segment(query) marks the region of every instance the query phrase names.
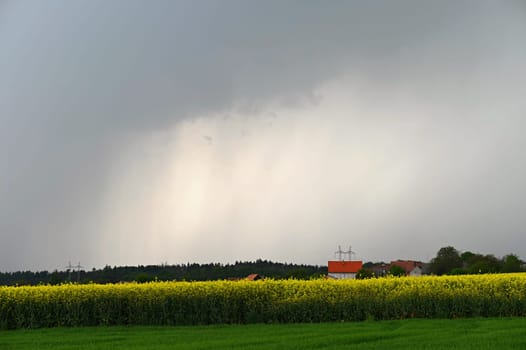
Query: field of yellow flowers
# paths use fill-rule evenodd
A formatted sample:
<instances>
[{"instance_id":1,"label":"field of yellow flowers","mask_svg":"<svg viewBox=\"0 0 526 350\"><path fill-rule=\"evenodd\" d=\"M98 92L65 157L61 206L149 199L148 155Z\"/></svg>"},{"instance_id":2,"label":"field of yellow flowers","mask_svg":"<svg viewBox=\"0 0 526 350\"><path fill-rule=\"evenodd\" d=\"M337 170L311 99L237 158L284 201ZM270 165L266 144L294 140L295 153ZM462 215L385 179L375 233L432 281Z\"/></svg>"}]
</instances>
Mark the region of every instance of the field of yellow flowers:
<instances>
[{"instance_id":1,"label":"field of yellow flowers","mask_svg":"<svg viewBox=\"0 0 526 350\"><path fill-rule=\"evenodd\" d=\"M144 284L80 285L70 284L55 286L15 287L0 287L0 329L28 328L66 326L123 325L193 325L198 324L276 322L309 322L374 320L416 318L496 317L513 316L526 316L526 273L511 274L472 275L412 278L390 278L336 281L332 280L314 280L308 281L288 280L188 282L155 282Z\"/></svg>"}]
</instances>

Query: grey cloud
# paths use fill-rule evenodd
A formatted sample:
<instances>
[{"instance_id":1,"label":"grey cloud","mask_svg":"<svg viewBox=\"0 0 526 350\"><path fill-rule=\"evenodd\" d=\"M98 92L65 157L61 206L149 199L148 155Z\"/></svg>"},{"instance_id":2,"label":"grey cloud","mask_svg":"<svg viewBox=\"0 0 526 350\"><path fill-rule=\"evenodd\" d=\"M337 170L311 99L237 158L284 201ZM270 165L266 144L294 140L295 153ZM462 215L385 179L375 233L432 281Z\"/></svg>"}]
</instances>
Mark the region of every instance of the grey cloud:
<instances>
[{"instance_id":1,"label":"grey cloud","mask_svg":"<svg viewBox=\"0 0 526 350\"><path fill-rule=\"evenodd\" d=\"M302 108L319 102L318 87L345 74L353 75L362 94L356 104L374 105L375 101L453 106L441 116L432 118L462 119L452 109L470 105L468 116L480 122L472 106L480 106L482 112L494 108L497 114L504 106L524 112L524 105L519 103L525 79L523 65L526 48L519 43L525 32L525 8L522 2L392 2L332 2L328 4L301 1L251 2L242 1L210 2L79 1L5 2L0 3L0 144L2 159L0 166L0 269L58 265L63 260L78 260L72 250L85 245L85 258L89 259L93 236L100 222L109 185L108 170L119 158L128 133L146 133L167 128L183 120L208 113L264 110L267 104L275 101L289 107ZM517 151L523 144L494 145L488 140L492 159L500 159L489 171L497 182L509 178L498 170L509 166L521 155ZM510 184L507 190L495 189L495 200L503 200L515 187ZM446 129L456 127L454 123L438 126ZM64 258L57 253L61 245L65 249ZM402 93L419 100L408 101ZM514 131L505 130L501 140Z\"/></svg>"}]
</instances>

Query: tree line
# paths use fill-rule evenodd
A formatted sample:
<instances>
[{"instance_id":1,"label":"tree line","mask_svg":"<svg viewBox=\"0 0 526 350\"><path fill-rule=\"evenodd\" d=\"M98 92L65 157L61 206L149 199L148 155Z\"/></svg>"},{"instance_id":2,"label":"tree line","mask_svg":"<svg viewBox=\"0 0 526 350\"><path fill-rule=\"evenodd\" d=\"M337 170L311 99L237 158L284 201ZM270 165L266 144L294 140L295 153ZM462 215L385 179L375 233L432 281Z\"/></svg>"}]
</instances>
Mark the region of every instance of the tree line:
<instances>
[{"instance_id":1,"label":"tree line","mask_svg":"<svg viewBox=\"0 0 526 350\"><path fill-rule=\"evenodd\" d=\"M449 275L472 274L501 273L526 272L526 262L522 261L516 254L508 254L501 258L497 258L492 254L486 254L474 253L470 251L461 252L451 246L440 248L437 253L436 257L427 263L418 262L422 268L422 273L426 275ZM363 263L363 267L356 275L356 279L365 279L378 277L395 276L404 276L408 274L403 268L394 264L390 264L383 262L369 262Z\"/></svg>"},{"instance_id":2,"label":"tree line","mask_svg":"<svg viewBox=\"0 0 526 350\"><path fill-rule=\"evenodd\" d=\"M0 285L28 285L49 284L53 285L70 282L87 283L101 283L99 284L126 282L171 281L175 280L196 281L232 279L241 279L246 277L250 274L256 273L265 277L280 279L294 278L299 279L309 279L327 275L327 266L281 263L258 259L253 262L236 262L232 264L223 264L217 263L201 264L193 263L173 265L165 264L161 265L117 266L112 267L108 265L101 269L83 270L47 271L31 272L33 271L0 272Z\"/></svg>"},{"instance_id":3,"label":"tree line","mask_svg":"<svg viewBox=\"0 0 526 350\"><path fill-rule=\"evenodd\" d=\"M214 263L202 264L192 263L173 265L164 264L160 265L116 266L112 267L108 265L101 269L84 270L44 271L35 272L29 271L7 272L0 272L0 285L28 285L49 284L53 285L70 282L107 284L105 283L164 281L201 281L212 280L241 279L255 273L265 277L277 279L310 279L325 276L327 272L327 266L281 263L259 259L253 262L244 262L238 261L233 264L226 264ZM516 254L511 254L498 258L491 254L480 254L469 251L461 252L451 246L440 248L435 258L425 265L424 274L446 275L521 272L526 270L526 265ZM379 264L387 265L389 264L367 262L357 275L358 278L380 277L369 268ZM407 273L400 266L389 266L385 275L402 276Z\"/></svg>"},{"instance_id":4,"label":"tree line","mask_svg":"<svg viewBox=\"0 0 526 350\"><path fill-rule=\"evenodd\" d=\"M428 267L428 273L436 275L441 275L448 274L452 275L465 274L504 273L519 272L525 271L525 263L519 259L518 255L512 254L508 254L501 258L498 258L491 254L486 254L474 253L470 251L461 252L451 246L447 246L440 249L437 253L436 257L431 260Z\"/></svg>"}]
</instances>

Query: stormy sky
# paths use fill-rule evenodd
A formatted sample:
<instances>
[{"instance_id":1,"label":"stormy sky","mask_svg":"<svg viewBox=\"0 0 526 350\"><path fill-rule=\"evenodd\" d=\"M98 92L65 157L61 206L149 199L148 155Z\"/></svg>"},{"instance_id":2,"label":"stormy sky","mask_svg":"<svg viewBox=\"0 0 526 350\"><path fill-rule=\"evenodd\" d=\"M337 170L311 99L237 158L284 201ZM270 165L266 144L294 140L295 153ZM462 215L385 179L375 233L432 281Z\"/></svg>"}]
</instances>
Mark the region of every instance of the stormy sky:
<instances>
[{"instance_id":1,"label":"stormy sky","mask_svg":"<svg viewBox=\"0 0 526 350\"><path fill-rule=\"evenodd\" d=\"M0 271L62 269L71 261L89 268L102 266L198 262L230 262L259 259L324 265L338 247L352 246L357 258L367 261L402 259L430 260L443 245L500 256L513 252L526 259L526 136L526 4L522 1L162 1L59 1L0 1Z\"/></svg>"}]
</instances>

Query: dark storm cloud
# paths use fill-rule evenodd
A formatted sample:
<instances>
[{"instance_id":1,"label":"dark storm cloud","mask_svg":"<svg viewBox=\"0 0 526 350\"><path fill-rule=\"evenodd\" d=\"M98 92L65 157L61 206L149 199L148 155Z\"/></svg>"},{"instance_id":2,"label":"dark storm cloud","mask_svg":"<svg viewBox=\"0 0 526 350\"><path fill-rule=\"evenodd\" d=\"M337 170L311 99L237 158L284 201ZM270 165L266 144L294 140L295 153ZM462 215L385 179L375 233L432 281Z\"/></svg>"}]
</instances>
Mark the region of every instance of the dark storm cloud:
<instances>
[{"instance_id":1,"label":"dark storm cloud","mask_svg":"<svg viewBox=\"0 0 526 350\"><path fill-rule=\"evenodd\" d=\"M522 2L377 2L332 2L327 4L301 1L252 2L90 1L9 2L0 2L0 167L0 269L16 269L24 267L56 266L69 259L91 259L109 186L108 169L122 156L120 150L129 133L146 133L170 127L180 121L211 112L256 111L270 102L297 109L317 103L316 88L349 71L360 83L360 103L398 98L394 92L405 91L419 97L417 104L462 106L480 105L481 111L506 106L524 111L519 103L523 92L525 50L523 46L525 10ZM512 159L519 160L519 174L524 169L519 150L523 143L511 144L496 151L502 164L493 164L490 173L507 167ZM506 191L495 190L494 201L505 199L518 183L516 178ZM438 126L447 129L456 127L453 110L439 117L451 121ZM506 181L506 176L496 176L495 180Z\"/></svg>"}]
</instances>

